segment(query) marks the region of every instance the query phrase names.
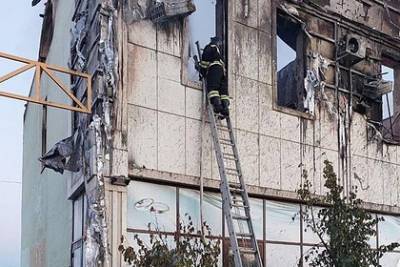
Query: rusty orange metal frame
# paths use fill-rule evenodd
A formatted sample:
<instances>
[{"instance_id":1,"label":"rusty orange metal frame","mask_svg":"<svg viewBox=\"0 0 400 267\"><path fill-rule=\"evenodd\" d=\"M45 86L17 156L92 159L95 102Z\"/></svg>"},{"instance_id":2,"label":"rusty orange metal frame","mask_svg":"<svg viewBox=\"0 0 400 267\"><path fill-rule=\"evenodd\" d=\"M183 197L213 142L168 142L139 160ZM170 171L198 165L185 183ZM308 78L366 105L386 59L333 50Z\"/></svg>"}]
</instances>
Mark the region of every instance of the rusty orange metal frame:
<instances>
[{"instance_id":1,"label":"rusty orange metal frame","mask_svg":"<svg viewBox=\"0 0 400 267\"><path fill-rule=\"evenodd\" d=\"M0 58L3 58L26 64L26 65L5 75L0 77L0 84L16 76L33 68L35 68L34 83L34 92L32 96L26 96L0 91L0 96L16 99L43 105L51 106L57 108L86 113L91 113L92 85L92 79L91 75L56 66L49 65L42 62L34 61L0 52ZM46 73L51 80L72 100L74 106L48 101L41 98L41 81L42 73ZM53 73L56 72L62 73L80 77L87 80L87 101L86 105L76 98L70 89L66 87L58 77Z\"/></svg>"}]
</instances>

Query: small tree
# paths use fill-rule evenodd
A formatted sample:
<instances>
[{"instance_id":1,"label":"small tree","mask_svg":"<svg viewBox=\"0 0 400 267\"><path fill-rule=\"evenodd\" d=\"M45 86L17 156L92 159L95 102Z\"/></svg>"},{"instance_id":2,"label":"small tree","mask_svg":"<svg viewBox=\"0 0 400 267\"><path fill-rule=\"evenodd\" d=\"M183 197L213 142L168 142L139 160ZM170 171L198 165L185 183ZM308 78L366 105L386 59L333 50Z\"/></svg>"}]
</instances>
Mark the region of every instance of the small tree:
<instances>
[{"instance_id":1,"label":"small tree","mask_svg":"<svg viewBox=\"0 0 400 267\"><path fill-rule=\"evenodd\" d=\"M220 245L221 241L219 239L215 240L202 236L200 231L196 231L192 220L190 216L186 214L188 221L187 223L180 222L179 231L174 237L176 247L171 246L168 242L167 235L162 233L157 226L154 234L150 234L150 241L148 245L135 234L134 238L139 248L135 251L133 247L124 245L124 237L121 237L121 244L118 249L123 255L124 261L133 266L138 267L196 267L205 266L210 267L217 266L220 253ZM211 236L211 230L208 224L204 222L203 227L207 236ZM151 223L148 227L151 232Z\"/></svg>"},{"instance_id":2,"label":"small tree","mask_svg":"<svg viewBox=\"0 0 400 267\"><path fill-rule=\"evenodd\" d=\"M306 202L303 218L307 228L312 230L319 238L320 244L310 249L306 254L304 258L312 267L360 267L379 266L378 259L382 257L384 253L391 251L400 246L397 242L386 246L382 245L377 250L373 250L368 242L370 238L376 236L376 227L377 223L384 220L383 216L376 218L362 208L362 201L357 197L356 192L350 192L349 197L343 196L343 187L338 184L336 175L333 169L331 162L325 160L325 165L323 173L325 180L324 186L328 189L328 193L321 198L313 197L311 193L311 184L307 178L307 173L303 172L304 182L302 188L298 191L299 197ZM314 207L318 204L327 205L315 212Z\"/></svg>"}]
</instances>

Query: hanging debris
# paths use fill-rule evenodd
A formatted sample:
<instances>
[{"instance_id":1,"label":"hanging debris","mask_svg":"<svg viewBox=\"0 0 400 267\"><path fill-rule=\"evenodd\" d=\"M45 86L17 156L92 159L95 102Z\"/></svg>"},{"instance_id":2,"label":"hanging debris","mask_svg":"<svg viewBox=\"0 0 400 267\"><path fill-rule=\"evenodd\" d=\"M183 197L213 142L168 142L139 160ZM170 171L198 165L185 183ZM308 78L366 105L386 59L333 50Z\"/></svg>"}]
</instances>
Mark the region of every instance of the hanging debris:
<instances>
[{"instance_id":1,"label":"hanging debris","mask_svg":"<svg viewBox=\"0 0 400 267\"><path fill-rule=\"evenodd\" d=\"M313 53L309 55L310 67L307 71L307 75L304 81L304 85L305 93L303 101L303 107L305 111L313 115L315 106L315 92L318 88L324 95L325 81L325 73L328 67L328 63L324 57L317 53Z\"/></svg>"},{"instance_id":2,"label":"hanging debris","mask_svg":"<svg viewBox=\"0 0 400 267\"><path fill-rule=\"evenodd\" d=\"M33 0L32 3L32 7L35 6L41 2L41 0Z\"/></svg>"},{"instance_id":3,"label":"hanging debris","mask_svg":"<svg viewBox=\"0 0 400 267\"><path fill-rule=\"evenodd\" d=\"M174 21L181 18L188 16L192 13L196 11L196 8L192 1L193 0L155 0L149 10L150 18L154 23L160 24Z\"/></svg>"},{"instance_id":4,"label":"hanging debris","mask_svg":"<svg viewBox=\"0 0 400 267\"><path fill-rule=\"evenodd\" d=\"M151 5L153 0L124 0L124 11L123 9L124 15L124 19L128 24L132 23L136 21L142 20L147 18L148 10Z\"/></svg>"},{"instance_id":5,"label":"hanging debris","mask_svg":"<svg viewBox=\"0 0 400 267\"><path fill-rule=\"evenodd\" d=\"M77 172L81 169L82 165L82 142L83 142L81 129L79 128L74 135L62 140L54 145L52 149L39 159L43 165L43 169L48 168L53 170L59 173L63 174L65 170L73 172Z\"/></svg>"}]
</instances>

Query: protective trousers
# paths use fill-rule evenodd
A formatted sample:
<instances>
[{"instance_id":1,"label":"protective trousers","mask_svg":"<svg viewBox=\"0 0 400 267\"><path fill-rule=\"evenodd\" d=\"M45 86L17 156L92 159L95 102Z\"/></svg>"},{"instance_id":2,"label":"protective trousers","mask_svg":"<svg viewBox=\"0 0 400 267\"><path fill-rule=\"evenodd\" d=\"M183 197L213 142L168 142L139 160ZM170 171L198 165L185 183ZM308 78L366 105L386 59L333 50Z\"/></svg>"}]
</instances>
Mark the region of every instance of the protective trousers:
<instances>
[{"instance_id":1,"label":"protective trousers","mask_svg":"<svg viewBox=\"0 0 400 267\"><path fill-rule=\"evenodd\" d=\"M228 93L227 82L224 67L219 64L214 64L209 67L206 75L207 85L207 94L211 104L213 105L215 113L220 113L225 116L229 116L229 98Z\"/></svg>"}]
</instances>

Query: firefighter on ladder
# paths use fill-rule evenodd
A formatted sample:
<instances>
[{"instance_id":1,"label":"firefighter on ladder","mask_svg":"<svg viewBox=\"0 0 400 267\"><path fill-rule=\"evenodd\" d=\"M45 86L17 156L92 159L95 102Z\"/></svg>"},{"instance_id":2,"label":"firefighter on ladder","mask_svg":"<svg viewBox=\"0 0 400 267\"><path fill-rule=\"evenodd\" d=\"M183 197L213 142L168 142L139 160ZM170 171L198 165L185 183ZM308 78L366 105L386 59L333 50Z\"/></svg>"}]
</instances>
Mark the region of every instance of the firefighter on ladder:
<instances>
[{"instance_id":1,"label":"firefighter on ladder","mask_svg":"<svg viewBox=\"0 0 400 267\"><path fill-rule=\"evenodd\" d=\"M204 48L201 60L199 64L200 66L200 71L202 75L206 80L207 88L207 96L209 100L213 107L215 113L220 115L221 119L229 116L229 107L230 103L227 84L225 64L222 57L221 52L221 47L222 41L217 37L213 37L208 45Z\"/></svg>"}]
</instances>

